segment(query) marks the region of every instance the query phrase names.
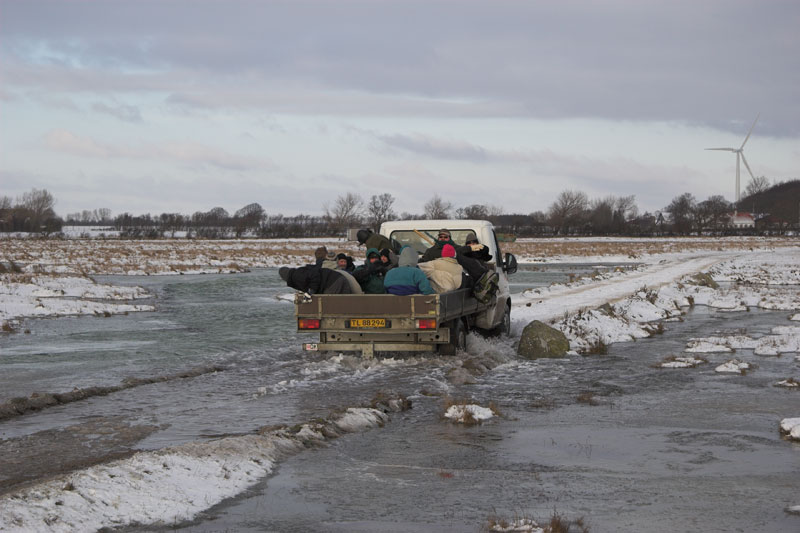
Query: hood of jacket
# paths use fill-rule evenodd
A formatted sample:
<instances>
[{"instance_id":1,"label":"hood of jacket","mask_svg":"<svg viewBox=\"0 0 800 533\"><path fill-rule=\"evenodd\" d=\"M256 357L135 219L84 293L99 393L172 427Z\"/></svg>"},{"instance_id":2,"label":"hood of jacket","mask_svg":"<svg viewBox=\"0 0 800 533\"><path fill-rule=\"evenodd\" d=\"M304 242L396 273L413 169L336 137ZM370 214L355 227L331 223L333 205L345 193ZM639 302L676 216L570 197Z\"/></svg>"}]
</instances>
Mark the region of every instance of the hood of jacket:
<instances>
[{"instance_id":1,"label":"hood of jacket","mask_svg":"<svg viewBox=\"0 0 800 533\"><path fill-rule=\"evenodd\" d=\"M414 249L409 246L404 246L401 251L398 265L402 267L405 266L416 267L418 262L418 253Z\"/></svg>"},{"instance_id":2,"label":"hood of jacket","mask_svg":"<svg viewBox=\"0 0 800 533\"><path fill-rule=\"evenodd\" d=\"M365 257L368 261L370 254L374 254L379 257L380 257L380 251L376 248L370 248L366 250Z\"/></svg>"}]
</instances>

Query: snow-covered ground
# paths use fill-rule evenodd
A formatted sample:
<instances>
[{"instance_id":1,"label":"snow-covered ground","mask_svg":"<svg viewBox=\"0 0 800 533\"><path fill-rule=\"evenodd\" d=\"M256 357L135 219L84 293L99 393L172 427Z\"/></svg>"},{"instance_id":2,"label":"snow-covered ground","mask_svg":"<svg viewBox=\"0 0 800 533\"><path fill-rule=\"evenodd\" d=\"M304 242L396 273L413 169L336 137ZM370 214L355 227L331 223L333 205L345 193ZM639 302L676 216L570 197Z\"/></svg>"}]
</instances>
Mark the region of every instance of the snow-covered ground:
<instances>
[{"instance_id":1,"label":"snow-covered ground","mask_svg":"<svg viewBox=\"0 0 800 533\"><path fill-rule=\"evenodd\" d=\"M383 424L387 417L379 410L357 408L339 415L323 428L306 423L295 433L280 432L234 437L186 445L153 452L141 452L129 458L91 467L10 493L0 498L0 529L14 531L45 529L53 531L92 530L135 523L168 524L191 519L203 510L247 488L270 473L276 460L334 432L356 431ZM532 320L541 320L561 329L568 337L573 351L588 350L595 346L647 336L658 330L660 322L678 319L689 305L706 305L720 309L743 309L754 307L787 311L787 319L797 320L800 312L800 248L737 249L681 250L650 256L639 267L542 289L528 290L513 297L513 336ZM272 255L260 258L253 242L223 241L197 243L192 262L180 263L184 248L172 259L162 243L127 242L129 254L119 254L119 248L104 250L104 241L97 240L76 249L67 246L36 243L23 254L3 256L22 265L22 274L3 274L0 290L0 319L9 320L13 317L136 311L149 308L121 302L147 297L142 289L101 286L84 277L47 275L36 272L75 271L110 268L99 273L132 273L177 271L175 264L191 265L184 272L200 272L211 262L220 262L211 268L233 269L222 252L250 257L241 264L263 266L306 263L316 246L327 244L331 249L342 243L334 241L262 242ZM800 328L788 324L774 326L770 334L759 338L737 335L691 339L686 353L664 362L663 368L691 368L707 362L691 354L698 352L724 352L739 348L767 354L797 353L800 349ZM476 405L453 406L445 416L462 421L468 411L474 419L488 419L493 411ZM784 418L779 429L787 439L800 439L800 418ZM715 281L728 282L722 288L711 288L692 276L707 271ZM714 368L742 373L743 368L730 361ZM586 256L571 256L575 262L586 262ZM92 256L109 253L102 262ZM151 246L159 247L157 253L147 254ZM164 485L175 487L173 491L164 491ZM163 498L164 493L174 494L175 498ZM614 261L605 255L602 262Z\"/></svg>"},{"instance_id":2,"label":"snow-covered ground","mask_svg":"<svg viewBox=\"0 0 800 533\"><path fill-rule=\"evenodd\" d=\"M519 334L524 326L535 319L551 324L565 333L575 351L590 351L593 347L650 336L661 327L657 322L679 319L683 308L693 305L705 305L724 310L745 310L749 307L793 311L800 310L800 248L782 248L766 253L761 251L735 252L726 251L667 254L655 263L641 266L633 271L614 272L585 279L566 285L559 284L544 288L528 290L512 297L513 333ZM761 355L797 352L800 345L800 328L788 326L775 327L772 335L759 339L698 339L691 342L688 352L727 351L734 347L751 348ZM699 272L708 272L713 279L720 282L736 282L717 289L702 284L693 275Z\"/></svg>"},{"instance_id":3,"label":"snow-covered ground","mask_svg":"<svg viewBox=\"0 0 800 533\"><path fill-rule=\"evenodd\" d=\"M19 532L44 531L60 532L91 531L134 524L171 524L193 519L202 511L245 490L270 473L278 459L344 434L381 426L389 419L382 410L370 408L351 408L327 420L304 424L292 430L282 429L266 431L257 435L235 436L207 442L196 442L157 451L136 453L132 457L94 466L0 497L0 531Z\"/></svg>"},{"instance_id":4,"label":"snow-covered ground","mask_svg":"<svg viewBox=\"0 0 800 533\"><path fill-rule=\"evenodd\" d=\"M68 276L0 274L0 324L6 329L13 328L17 319L25 317L49 317L75 315L98 315L102 316L139 311L151 311L155 308L151 305L124 303L128 301L147 298L151 295L139 287L124 287L98 284L89 278Z\"/></svg>"}]
</instances>

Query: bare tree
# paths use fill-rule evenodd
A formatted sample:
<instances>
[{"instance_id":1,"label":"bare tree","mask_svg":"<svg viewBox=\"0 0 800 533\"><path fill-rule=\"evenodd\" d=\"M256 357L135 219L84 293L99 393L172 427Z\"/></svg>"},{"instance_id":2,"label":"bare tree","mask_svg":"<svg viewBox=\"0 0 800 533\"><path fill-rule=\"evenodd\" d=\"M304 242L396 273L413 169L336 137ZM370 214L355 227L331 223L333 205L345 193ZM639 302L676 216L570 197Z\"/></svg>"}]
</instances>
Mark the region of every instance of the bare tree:
<instances>
[{"instance_id":1,"label":"bare tree","mask_svg":"<svg viewBox=\"0 0 800 533\"><path fill-rule=\"evenodd\" d=\"M460 219L477 220L483 220L488 218L489 212L487 206L480 204L474 204L458 209L456 212L456 217Z\"/></svg>"},{"instance_id":2,"label":"bare tree","mask_svg":"<svg viewBox=\"0 0 800 533\"><path fill-rule=\"evenodd\" d=\"M325 218L329 220L334 230L338 232L343 232L348 228L360 226L364 204L363 199L356 193L349 192L345 194L338 196L331 207L326 204L324 207Z\"/></svg>"},{"instance_id":3,"label":"bare tree","mask_svg":"<svg viewBox=\"0 0 800 533\"><path fill-rule=\"evenodd\" d=\"M551 226L559 228L561 233L569 233L570 229L580 225L583 223L588 206L588 198L586 194L580 191L566 190L560 193L556 200L550 207L548 211L548 216Z\"/></svg>"},{"instance_id":4,"label":"bare tree","mask_svg":"<svg viewBox=\"0 0 800 533\"><path fill-rule=\"evenodd\" d=\"M663 210L670 215L673 230L679 233L689 233L691 230L692 220L696 205L696 201L693 195L687 192L673 199L671 203Z\"/></svg>"},{"instance_id":5,"label":"bare tree","mask_svg":"<svg viewBox=\"0 0 800 533\"><path fill-rule=\"evenodd\" d=\"M426 219L445 219L450 218L450 214L453 209L452 203L446 201L436 194L423 206Z\"/></svg>"},{"instance_id":6,"label":"bare tree","mask_svg":"<svg viewBox=\"0 0 800 533\"><path fill-rule=\"evenodd\" d=\"M747 186L745 190L745 196L751 196L763 192L767 190L771 187L768 179L764 176L756 176L751 179Z\"/></svg>"},{"instance_id":7,"label":"bare tree","mask_svg":"<svg viewBox=\"0 0 800 533\"><path fill-rule=\"evenodd\" d=\"M382 193L384 194L371 196L366 208L368 221L376 233L384 222L395 219L396 215L392 208L396 199L389 193Z\"/></svg>"}]
</instances>

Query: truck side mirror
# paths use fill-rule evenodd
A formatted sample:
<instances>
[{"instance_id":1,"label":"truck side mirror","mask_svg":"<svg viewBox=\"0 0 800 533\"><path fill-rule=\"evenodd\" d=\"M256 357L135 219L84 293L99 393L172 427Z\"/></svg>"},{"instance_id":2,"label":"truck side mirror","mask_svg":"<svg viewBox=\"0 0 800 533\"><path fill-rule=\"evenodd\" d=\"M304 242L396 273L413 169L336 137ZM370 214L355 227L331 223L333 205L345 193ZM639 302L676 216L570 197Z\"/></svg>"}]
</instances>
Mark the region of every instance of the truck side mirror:
<instances>
[{"instance_id":1,"label":"truck side mirror","mask_svg":"<svg viewBox=\"0 0 800 533\"><path fill-rule=\"evenodd\" d=\"M503 270L508 274L514 274L517 270L517 261L514 255L510 253L506 253L503 263Z\"/></svg>"}]
</instances>

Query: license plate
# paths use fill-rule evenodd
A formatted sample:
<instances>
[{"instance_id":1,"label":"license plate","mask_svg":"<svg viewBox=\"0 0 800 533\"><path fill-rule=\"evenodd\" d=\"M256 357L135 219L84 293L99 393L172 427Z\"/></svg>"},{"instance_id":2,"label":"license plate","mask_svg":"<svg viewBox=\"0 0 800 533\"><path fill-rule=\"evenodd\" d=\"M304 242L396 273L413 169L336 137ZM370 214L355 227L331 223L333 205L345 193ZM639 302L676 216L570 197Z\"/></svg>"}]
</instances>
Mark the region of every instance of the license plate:
<instances>
[{"instance_id":1,"label":"license plate","mask_svg":"<svg viewBox=\"0 0 800 533\"><path fill-rule=\"evenodd\" d=\"M354 328L384 328L388 327L386 319L380 318L382 319L350 319L347 327Z\"/></svg>"},{"instance_id":2,"label":"license plate","mask_svg":"<svg viewBox=\"0 0 800 533\"><path fill-rule=\"evenodd\" d=\"M305 351L318 351L318 344L316 343L305 343L303 346Z\"/></svg>"}]
</instances>

